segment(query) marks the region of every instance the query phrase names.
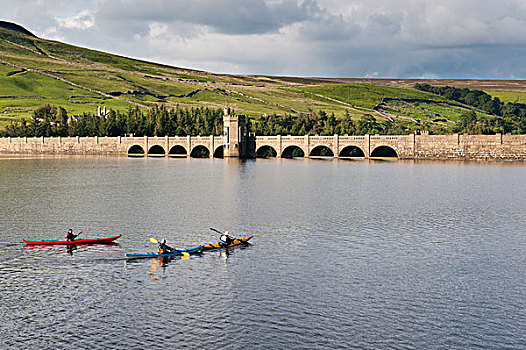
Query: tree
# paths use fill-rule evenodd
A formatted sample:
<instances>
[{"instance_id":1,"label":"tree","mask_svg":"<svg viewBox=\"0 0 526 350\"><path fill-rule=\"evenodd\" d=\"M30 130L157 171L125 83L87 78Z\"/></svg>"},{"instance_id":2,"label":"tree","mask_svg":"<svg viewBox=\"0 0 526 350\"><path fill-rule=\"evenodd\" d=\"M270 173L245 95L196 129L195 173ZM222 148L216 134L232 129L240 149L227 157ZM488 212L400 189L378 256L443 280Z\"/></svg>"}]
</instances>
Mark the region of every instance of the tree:
<instances>
[{"instance_id":1,"label":"tree","mask_svg":"<svg viewBox=\"0 0 526 350\"><path fill-rule=\"evenodd\" d=\"M470 110L464 113L460 116L460 122L464 129L468 129L472 127L473 127L477 120L477 116L476 112Z\"/></svg>"}]
</instances>

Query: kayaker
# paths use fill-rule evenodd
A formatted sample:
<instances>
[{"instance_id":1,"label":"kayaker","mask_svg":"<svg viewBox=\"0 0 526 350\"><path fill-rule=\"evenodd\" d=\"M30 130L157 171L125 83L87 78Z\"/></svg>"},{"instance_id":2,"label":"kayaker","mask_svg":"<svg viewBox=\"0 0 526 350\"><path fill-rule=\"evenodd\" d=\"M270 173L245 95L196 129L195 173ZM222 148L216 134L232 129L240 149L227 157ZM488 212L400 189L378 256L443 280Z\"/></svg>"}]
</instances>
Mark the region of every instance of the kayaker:
<instances>
[{"instance_id":1,"label":"kayaker","mask_svg":"<svg viewBox=\"0 0 526 350\"><path fill-rule=\"evenodd\" d=\"M229 232L230 231L226 231L220 235L220 240L223 246L226 246L230 244L234 241L235 237L231 236Z\"/></svg>"},{"instance_id":2,"label":"kayaker","mask_svg":"<svg viewBox=\"0 0 526 350\"><path fill-rule=\"evenodd\" d=\"M164 239L163 238L159 244L158 249L158 251L161 255L162 254L170 253L174 251L174 248L170 247L166 244L166 240Z\"/></svg>"},{"instance_id":3,"label":"kayaker","mask_svg":"<svg viewBox=\"0 0 526 350\"><path fill-rule=\"evenodd\" d=\"M74 241L74 239L79 235L76 235L74 234L72 229L69 229L65 238L68 241Z\"/></svg>"}]
</instances>

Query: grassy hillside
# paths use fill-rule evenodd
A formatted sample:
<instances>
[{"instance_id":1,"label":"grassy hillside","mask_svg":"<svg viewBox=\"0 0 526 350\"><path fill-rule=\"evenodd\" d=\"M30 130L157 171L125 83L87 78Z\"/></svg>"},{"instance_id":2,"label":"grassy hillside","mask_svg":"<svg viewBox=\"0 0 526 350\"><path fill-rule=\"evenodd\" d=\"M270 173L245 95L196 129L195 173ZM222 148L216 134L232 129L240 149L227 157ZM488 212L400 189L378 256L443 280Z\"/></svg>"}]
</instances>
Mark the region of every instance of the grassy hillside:
<instances>
[{"instance_id":1,"label":"grassy hillside","mask_svg":"<svg viewBox=\"0 0 526 350\"><path fill-rule=\"evenodd\" d=\"M307 78L221 75L141 61L78 47L54 41L37 38L23 28L0 22L0 128L12 120L29 117L34 109L46 103L65 108L69 115L95 112L99 106L119 110L137 106L146 110L159 103L169 106L207 106L220 108L227 104L238 112L256 118L264 113L287 114L308 114L314 111L323 110L338 117L349 115L354 119L359 119L366 114L373 114L377 119L431 120L440 116L454 121L458 119L458 109L442 105L425 107L431 112L422 112L422 105L413 108L394 106L378 107L384 97L444 101L441 97L415 90L413 84L422 80ZM526 82L446 80L428 80L429 84L440 85L465 86L482 89L506 101L526 101Z\"/></svg>"},{"instance_id":2,"label":"grassy hillside","mask_svg":"<svg viewBox=\"0 0 526 350\"><path fill-rule=\"evenodd\" d=\"M336 99L351 104L356 107L366 109L371 109L382 101L383 98L398 98L415 99L419 98L423 99L440 100L444 100L437 96L408 88L402 87L397 87L381 86L361 84L331 84L327 85L299 88L303 91L316 95L321 95Z\"/></svg>"}]
</instances>

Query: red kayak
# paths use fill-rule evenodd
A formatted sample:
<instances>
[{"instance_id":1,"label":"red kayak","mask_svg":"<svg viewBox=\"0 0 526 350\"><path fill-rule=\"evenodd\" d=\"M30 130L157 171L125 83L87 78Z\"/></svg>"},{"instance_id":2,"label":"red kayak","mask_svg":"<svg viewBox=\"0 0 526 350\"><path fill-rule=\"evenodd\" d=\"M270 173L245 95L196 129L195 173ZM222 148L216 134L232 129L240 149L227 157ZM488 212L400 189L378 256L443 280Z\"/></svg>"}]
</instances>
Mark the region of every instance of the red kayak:
<instances>
[{"instance_id":1,"label":"red kayak","mask_svg":"<svg viewBox=\"0 0 526 350\"><path fill-rule=\"evenodd\" d=\"M24 240L22 241L28 245L58 245L63 244L61 245L67 244L65 245L72 244L99 244L110 243L117 239L123 235L117 235L117 236L101 238L89 238L77 239L73 241L59 240L50 240L34 241Z\"/></svg>"}]
</instances>

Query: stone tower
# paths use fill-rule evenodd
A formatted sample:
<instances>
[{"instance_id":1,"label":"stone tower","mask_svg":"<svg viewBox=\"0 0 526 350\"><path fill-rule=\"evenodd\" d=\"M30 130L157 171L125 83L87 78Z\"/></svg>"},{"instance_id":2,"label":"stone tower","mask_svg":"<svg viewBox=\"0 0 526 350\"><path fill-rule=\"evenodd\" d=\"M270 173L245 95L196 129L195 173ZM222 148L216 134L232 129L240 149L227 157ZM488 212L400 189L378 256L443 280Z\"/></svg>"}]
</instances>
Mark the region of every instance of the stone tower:
<instances>
[{"instance_id":1,"label":"stone tower","mask_svg":"<svg viewBox=\"0 0 526 350\"><path fill-rule=\"evenodd\" d=\"M245 124L246 120L244 115L231 114L230 108L226 107L224 108L223 125L223 133L226 143L224 150L224 157L230 157L245 158L246 156Z\"/></svg>"}]
</instances>

